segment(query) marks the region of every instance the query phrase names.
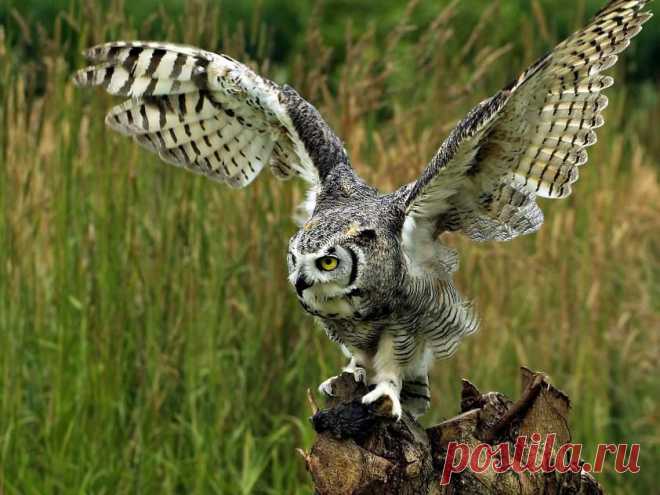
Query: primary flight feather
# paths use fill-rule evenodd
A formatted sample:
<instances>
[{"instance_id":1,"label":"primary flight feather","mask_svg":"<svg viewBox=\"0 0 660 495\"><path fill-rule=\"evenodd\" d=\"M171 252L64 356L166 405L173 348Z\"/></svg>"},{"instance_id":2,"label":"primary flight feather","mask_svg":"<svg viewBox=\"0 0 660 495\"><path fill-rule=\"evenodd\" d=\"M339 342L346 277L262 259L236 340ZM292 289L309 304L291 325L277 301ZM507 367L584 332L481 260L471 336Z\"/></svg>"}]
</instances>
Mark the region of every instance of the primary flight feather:
<instances>
[{"instance_id":1,"label":"primary flight feather","mask_svg":"<svg viewBox=\"0 0 660 495\"><path fill-rule=\"evenodd\" d=\"M610 67L652 14L643 10L648 0L613 0L589 23L527 69L518 79L471 111L452 131L417 181L384 195L355 175L343 145L315 108L291 88L273 83L229 57L186 46L148 42L112 42L89 49L85 55L96 65L77 71L73 81L80 86L102 86L111 94L131 97L108 112L107 126L132 138L165 161L238 188L249 185L266 166L281 180L298 175L310 185L301 229L290 239L288 254L289 279L304 309L320 321L329 337L339 343L350 361L344 369L370 385L365 404L389 397L394 417L402 415L402 406L418 417L429 407L428 369L433 359L451 356L463 337L476 331L479 323L472 306L461 297L451 279L458 266L458 254L438 242L440 232L459 231L477 241L506 240L538 230L544 219L536 199L568 197L587 158L586 148L596 143L596 129L604 124L602 113L608 102L602 91L613 84L613 78L601 73ZM334 376L319 386L324 393L331 394Z\"/></svg>"}]
</instances>

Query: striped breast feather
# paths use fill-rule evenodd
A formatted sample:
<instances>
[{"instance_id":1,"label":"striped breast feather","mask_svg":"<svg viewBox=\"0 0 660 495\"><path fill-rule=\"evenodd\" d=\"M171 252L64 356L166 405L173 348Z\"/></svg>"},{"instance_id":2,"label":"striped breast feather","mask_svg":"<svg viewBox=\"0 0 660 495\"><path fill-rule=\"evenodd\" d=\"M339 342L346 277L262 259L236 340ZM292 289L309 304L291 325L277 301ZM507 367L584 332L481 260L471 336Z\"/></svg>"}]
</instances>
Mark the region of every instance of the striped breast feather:
<instances>
[{"instance_id":1,"label":"striped breast feather","mask_svg":"<svg viewBox=\"0 0 660 495\"><path fill-rule=\"evenodd\" d=\"M112 108L106 117L107 125L118 132L131 137L140 145L158 154L164 161L224 182L233 187L242 187L249 184L267 164L278 178L286 179L297 174L313 184L318 182L318 173L296 131L282 99L280 87L256 74L246 66L225 55L218 55L188 46L150 42L113 42L93 47L85 52L85 56L96 65L79 70L74 76L74 83L79 86L102 86L111 94L131 97L127 101Z\"/></svg>"},{"instance_id":2,"label":"striped breast feather","mask_svg":"<svg viewBox=\"0 0 660 495\"><path fill-rule=\"evenodd\" d=\"M596 142L596 129L604 124L602 113L609 101L602 92L613 84L613 78L602 73L616 63L618 55L641 30L652 14L643 10L649 0L612 0L584 28L572 35L535 63L516 80L489 101L498 103L477 106L455 129L410 191L406 201L407 213L418 221L431 221L439 230L460 230L475 240L506 240L538 230L544 218L536 202L536 197L563 198L571 194L571 186L579 179L579 167L587 162L587 148Z\"/></svg>"}]
</instances>

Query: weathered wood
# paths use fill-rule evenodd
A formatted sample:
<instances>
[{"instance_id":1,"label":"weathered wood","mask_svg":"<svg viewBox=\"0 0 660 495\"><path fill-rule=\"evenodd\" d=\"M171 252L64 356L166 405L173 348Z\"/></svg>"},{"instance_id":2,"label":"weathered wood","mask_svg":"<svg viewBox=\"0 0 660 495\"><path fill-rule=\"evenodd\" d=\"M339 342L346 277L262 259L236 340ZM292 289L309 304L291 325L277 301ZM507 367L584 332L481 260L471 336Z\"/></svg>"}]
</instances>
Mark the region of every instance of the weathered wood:
<instances>
[{"instance_id":1,"label":"weathered wood","mask_svg":"<svg viewBox=\"0 0 660 495\"><path fill-rule=\"evenodd\" d=\"M544 437L552 432L557 436L556 446L571 440L567 420L570 404L567 396L548 383L545 375L522 368L523 388L520 399L514 402L498 392L481 393L473 384L464 379L460 414L426 430L406 411L398 423L387 415L388 405L382 402L367 407L359 400L368 391L362 383L356 383L351 374L343 374L333 383L335 396L327 400L326 408L320 411L314 406L313 424L318 436L309 452L301 452L319 495L408 495L447 495L451 494L508 495L530 495L544 493L567 495L591 495L602 494L600 487L591 475L583 472L517 473L511 470L496 474L491 468L482 473L476 473L468 469L452 476L449 485L441 486L440 479L450 442L459 442L472 446L482 443L493 445L508 443L513 454L516 437L537 433Z\"/></svg>"}]
</instances>

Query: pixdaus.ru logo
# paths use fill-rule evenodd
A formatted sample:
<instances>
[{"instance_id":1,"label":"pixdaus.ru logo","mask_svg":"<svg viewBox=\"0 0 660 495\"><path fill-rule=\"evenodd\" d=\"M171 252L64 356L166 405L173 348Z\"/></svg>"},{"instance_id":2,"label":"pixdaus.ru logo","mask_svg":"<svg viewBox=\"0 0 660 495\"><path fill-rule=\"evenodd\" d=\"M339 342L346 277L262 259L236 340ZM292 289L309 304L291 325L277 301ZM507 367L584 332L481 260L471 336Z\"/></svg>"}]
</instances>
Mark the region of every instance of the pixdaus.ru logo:
<instances>
[{"instance_id":1,"label":"pixdaus.ru logo","mask_svg":"<svg viewBox=\"0 0 660 495\"><path fill-rule=\"evenodd\" d=\"M523 473L554 472L565 473L569 471L601 473L608 454L612 454L609 460L614 459L614 468L617 473L638 473L640 469L638 464L640 444L630 444L630 454L627 458L628 444L598 444L594 463L581 462L582 443L570 443L556 445L556 433L547 435L543 444L541 434L534 433L529 437L520 435L513 444L505 443L493 446L485 443L471 445L457 442L448 442L447 452L440 482L441 486L449 484L452 474L458 474L468 469L476 473L484 473L491 470L496 473L502 473L511 470L519 474Z\"/></svg>"}]
</instances>

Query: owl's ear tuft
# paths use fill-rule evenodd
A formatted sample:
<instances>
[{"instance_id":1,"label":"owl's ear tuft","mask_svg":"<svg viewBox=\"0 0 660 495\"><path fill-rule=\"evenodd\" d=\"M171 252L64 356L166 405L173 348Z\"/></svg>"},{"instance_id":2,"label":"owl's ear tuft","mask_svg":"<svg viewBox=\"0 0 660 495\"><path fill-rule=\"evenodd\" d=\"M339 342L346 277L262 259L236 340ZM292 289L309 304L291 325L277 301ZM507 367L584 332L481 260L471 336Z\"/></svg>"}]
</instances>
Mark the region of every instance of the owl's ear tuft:
<instances>
[{"instance_id":1,"label":"owl's ear tuft","mask_svg":"<svg viewBox=\"0 0 660 495\"><path fill-rule=\"evenodd\" d=\"M355 240L359 242L371 242L375 240L376 240L377 236L376 231L373 229L365 229L360 231L359 231L355 237Z\"/></svg>"}]
</instances>

